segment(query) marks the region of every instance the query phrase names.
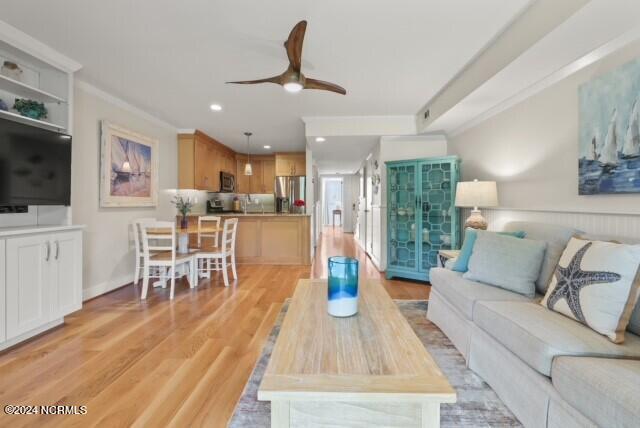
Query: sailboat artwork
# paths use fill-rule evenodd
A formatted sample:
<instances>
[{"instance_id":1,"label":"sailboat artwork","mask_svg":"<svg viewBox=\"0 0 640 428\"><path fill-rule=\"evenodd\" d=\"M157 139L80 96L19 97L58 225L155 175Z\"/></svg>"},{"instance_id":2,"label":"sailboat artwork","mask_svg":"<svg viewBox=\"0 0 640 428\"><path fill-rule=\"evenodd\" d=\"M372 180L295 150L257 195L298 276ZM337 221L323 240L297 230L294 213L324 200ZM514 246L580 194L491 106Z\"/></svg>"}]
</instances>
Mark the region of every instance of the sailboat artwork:
<instances>
[{"instance_id":1,"label":"sailboat artwork","mask_svg":"<svg viewBox=\"0 0 640 428\"><path fill-rule=\"evenodd\" d=\"M101 206L109 207L114 206L122 207L145 206L154 206L157 199L157 141L109 123L103 121L102 128L102 155Z\"/></svg>"},{"instance_id":2,"label":"sailboat artwork","mask_svg":"<svg viewBox=\"0 0 640 428\"><path fill-rule=\"evenodd\" d=\"M580 115L579 146L579 195L586 195L617 193L640 193L640 58L583 85L579 88L579 111ZM601 129L607 130L603 137Z\"/></svg>"}]
</instances>

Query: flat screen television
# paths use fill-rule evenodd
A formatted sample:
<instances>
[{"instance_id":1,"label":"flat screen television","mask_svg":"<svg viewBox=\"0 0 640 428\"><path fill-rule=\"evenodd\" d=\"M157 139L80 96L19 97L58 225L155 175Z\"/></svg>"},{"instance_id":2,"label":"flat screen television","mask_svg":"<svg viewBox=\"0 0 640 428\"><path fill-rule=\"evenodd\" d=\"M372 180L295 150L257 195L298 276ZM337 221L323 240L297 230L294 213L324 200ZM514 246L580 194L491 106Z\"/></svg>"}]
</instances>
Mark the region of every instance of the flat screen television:
<instances>
[{"instance_id":1,"label":"flat screen television","mask_svg":"<svg viewBox=\"0 0 640 428\"><path fill-rule=\"evenodd\" d=\"M0 206L39 205L70 205L71 181L71 136L23 124L6 119L0 117Z\"/></svg>"}]
</instances>

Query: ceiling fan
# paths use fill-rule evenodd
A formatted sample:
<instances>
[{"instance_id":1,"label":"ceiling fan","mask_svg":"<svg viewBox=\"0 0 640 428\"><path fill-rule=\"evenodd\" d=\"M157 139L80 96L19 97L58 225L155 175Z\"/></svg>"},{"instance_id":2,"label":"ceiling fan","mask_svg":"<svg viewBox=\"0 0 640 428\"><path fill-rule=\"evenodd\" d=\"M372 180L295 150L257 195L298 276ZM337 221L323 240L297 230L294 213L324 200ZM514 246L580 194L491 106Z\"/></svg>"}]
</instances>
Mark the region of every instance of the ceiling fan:
<instances>
[{"instance_id":1,"label":"ceiling fan","mask_svg":"<svg viewBox=\"0 0 640 428\"><path fill-rule=\"evenodd\" d=\"M304 89L313 89L324 90L346 95L346 90L340 86L332 83L315 79L305 77L301 70L302 58L302 50L307 21L303 20L296 24L290 33L288 39L284 43L290 65L285 72L279 75L267 78L255 80L225 82L233 84L249 84L272 83L278 84L284 87L288 92L298 92Z\"/></svg>"}]
</instances>

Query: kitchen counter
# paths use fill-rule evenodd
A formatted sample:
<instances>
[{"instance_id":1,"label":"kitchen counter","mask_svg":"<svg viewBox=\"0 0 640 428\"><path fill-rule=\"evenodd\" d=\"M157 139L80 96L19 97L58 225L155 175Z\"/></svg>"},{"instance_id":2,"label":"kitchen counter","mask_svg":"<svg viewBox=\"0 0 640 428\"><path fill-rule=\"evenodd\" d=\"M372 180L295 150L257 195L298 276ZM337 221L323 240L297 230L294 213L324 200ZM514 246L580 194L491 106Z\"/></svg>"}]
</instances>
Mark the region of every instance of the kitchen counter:
<instances>
[{"instance_id":1,"label":"kitchen counter","mask_svg":"<svg viewBox=\"0 0 640 428\"><path fill-rule=\"evenodd\" d=\"M214 216L227 217L254 217L258 216L271 217L309 217L311 214L283 213L266 213L268 212L262 213L261 212L255 213L231 212L224 212L220 213L213 213L191 214L187 217L196 217L208 215Z\"/></svg>"},{"instance_id":2,"label":"kitchen counter","mask_svg":"<svg viewBox=\"0 0 640 428\"><path fill-rule=\"evenodd\" d=\"M197 227L198 217L202 215L217 215L224 218L238 218L238 229L236 239L236 261L240 264L310 265L310 236L311 230L309 214L249 213L217 213L215 214L192 214L188 216L190 225ZM190 245L197 246L197 235L193 233L190 237ZM176 221L180 222L180 216Z\"/></svg>"}]
</instances>

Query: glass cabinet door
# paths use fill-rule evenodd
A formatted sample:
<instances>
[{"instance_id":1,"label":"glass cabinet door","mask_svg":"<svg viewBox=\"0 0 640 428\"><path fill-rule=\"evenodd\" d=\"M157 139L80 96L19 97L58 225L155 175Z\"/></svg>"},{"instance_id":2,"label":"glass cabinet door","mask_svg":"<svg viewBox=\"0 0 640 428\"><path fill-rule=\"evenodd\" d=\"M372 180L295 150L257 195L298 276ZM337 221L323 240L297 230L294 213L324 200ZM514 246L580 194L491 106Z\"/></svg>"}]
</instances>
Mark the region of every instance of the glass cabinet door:
<instances>
[{"instance_id":1,"label":"glass cabinet door","mask_svg":"<svg viewBox=\"0 0 640 428\"><path fill-rule=\"evenodd\" d=\"M438 251L442 249L452 249L457 243L456 231L453 227L455 219L455 208L453 199L454 191L452 187L453 173L453 163L448 161L440 163L426 163L420 164L420 179L421 183L420 200L421 229L420 233L421 241L420 270L425 271L437 266L437 259Z\"/></svg>"},{"instance_id":2,"label":"glass cabinet door","mask_svg":"<svg viewBox=\"0 0 640 428\"><path fill-rule=\"evenodd\" d=\"M389 258L388 263L390 267L417 270L418 264L416 237L418 236L416 216L417 200L416 188L417 174L417 163L408 163L389 167L387 173L389 194L388 198L389 220L388 224Z\"/></svg>"}]
</instances>

